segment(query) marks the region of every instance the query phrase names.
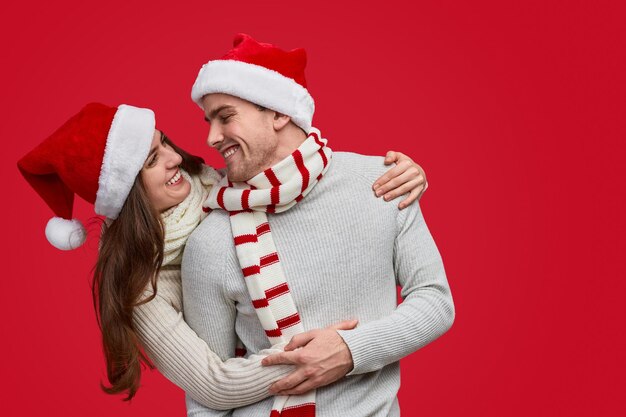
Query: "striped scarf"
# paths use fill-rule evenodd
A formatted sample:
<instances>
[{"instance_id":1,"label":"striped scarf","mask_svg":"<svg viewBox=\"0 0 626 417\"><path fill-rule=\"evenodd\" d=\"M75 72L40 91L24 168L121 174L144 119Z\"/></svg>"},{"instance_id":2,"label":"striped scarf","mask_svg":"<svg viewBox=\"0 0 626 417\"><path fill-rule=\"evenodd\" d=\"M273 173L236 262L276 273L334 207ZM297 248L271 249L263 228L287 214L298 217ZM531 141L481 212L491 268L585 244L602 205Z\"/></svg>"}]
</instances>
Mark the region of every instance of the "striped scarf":
<instances>
[{"instance_id":1,"label":"striped scarf","mask_svg":"<svg viewBox=\"0 0 626 417\"><path fill-rule=\"evenodd\" d=\"M213 209L221 208L230 212L230 219L237 255L253 305L271 345L287 342L295 335L305 331L287 283L272 236L266 213L278 213L286 211L307 195L321 178L328 168L332 152L326 145L326 139L322 139L318 130L312 128L306 140L290 156L244 183L231 183L226 177L212 189L204 206ZM307 394L295 396L276 396L270 417L307 417L315 415L315 389Z\"/></svg>"}]
</instances>

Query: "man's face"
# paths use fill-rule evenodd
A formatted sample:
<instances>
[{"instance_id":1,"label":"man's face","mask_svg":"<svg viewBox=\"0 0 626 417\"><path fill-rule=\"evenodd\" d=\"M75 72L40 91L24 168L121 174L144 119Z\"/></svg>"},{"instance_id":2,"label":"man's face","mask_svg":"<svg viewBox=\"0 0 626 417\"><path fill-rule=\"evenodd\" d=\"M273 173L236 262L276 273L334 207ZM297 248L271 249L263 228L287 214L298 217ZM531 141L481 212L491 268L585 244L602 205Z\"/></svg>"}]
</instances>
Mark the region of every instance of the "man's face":
<instances>
[{"instance_id":1,"label":"man's face","mask_svg":"<svg viewBox=\"0 0 626 417\"><path fill-rule=\"evenodd\" d=\"M250 102L225 94L210 94L203 97L202 102L206 119L210 124L210 130L208 138L208 145L215 148L223 155L226 165L228 178L232 181L239 182L248 180L276 163L276 153L278 145L278 138L273 126L274 111L262 109Z\"/></svg>"}]
</instances>

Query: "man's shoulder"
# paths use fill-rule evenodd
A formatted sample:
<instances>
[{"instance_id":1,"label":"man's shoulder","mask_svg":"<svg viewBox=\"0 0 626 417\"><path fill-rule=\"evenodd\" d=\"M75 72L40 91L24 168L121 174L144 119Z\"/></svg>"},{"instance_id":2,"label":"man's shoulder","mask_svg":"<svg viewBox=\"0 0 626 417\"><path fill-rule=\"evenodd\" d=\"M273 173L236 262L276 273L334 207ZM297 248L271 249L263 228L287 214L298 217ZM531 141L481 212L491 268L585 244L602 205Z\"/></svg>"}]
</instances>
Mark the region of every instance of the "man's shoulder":
<instances>
[{"instance_id":1,"label":"man's shoulder","mask_svg":"<svg viewBox=\"0 0 626 417\"><path fill-rule=\"evenodd\" d=\"M370 185L390 168L384 165L384 157L364 155L358 153L338 151L333 153L333 159L334 169L340 174L345 173L353 178L360 178Z\"/></svg>"}]
</instances>

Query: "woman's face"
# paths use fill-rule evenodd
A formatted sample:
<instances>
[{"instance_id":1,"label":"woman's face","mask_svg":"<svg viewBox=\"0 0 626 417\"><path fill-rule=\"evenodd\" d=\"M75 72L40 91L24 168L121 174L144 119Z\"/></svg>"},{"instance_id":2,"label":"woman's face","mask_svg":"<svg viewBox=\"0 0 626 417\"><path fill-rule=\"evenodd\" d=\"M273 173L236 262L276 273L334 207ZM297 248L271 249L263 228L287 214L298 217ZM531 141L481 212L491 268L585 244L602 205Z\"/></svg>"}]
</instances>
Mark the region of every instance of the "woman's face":
<instances>
[{"instance_id":1,"label":"woman's face","mask_svg":"<svg viewBox=\"0 0 626 417\"><path fill-rule=\"evenodd\" d=\"M181 174L179 166L183 158L164 142L164 137L160 131L155 130L151 146L150 153L147 158L141 171L141 176L149 198L154 207L160 212L162 212L182 202L189 194L191 189L191 185Z\"/></svg>"}]
</instances>

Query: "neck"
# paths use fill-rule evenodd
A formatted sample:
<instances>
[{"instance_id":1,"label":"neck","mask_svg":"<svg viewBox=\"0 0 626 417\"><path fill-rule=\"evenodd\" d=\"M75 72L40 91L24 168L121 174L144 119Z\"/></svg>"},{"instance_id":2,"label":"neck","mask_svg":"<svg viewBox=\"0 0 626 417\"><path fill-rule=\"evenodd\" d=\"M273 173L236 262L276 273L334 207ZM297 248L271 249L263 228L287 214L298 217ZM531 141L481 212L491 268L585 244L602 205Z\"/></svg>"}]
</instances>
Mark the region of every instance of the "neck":
<instances>
[{"instance_id":1,"label":"neck","mask_svg":"<svg viewBox=\"0 0 626 417\"><path fill-rule=\"evenodd\" d=\"M300 128L293 123L289 123L282 129L278 133L278 142L279 144L276 152L276 156L272 162L272 166L289 156L306 140L307 134Z\"/></svg>"}]
</instances>

